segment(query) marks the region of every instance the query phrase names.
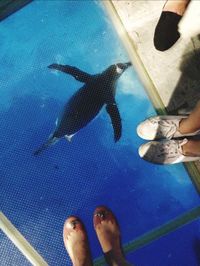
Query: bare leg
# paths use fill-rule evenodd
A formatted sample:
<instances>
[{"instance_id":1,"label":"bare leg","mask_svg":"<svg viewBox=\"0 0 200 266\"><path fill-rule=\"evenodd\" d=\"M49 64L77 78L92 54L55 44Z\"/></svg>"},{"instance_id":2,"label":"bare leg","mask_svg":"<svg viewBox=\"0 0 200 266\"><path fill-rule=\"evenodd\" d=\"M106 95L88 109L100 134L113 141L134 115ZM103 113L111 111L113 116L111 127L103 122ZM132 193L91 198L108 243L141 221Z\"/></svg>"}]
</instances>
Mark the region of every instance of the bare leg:
<instances>
[{"instance_id":1,"label":"bare leg","mask_svg":"<svg viewBox=\"0 0 200 266\"><path fill-rule=\"evenodd\" d=\"M66 249L69 255L72 262L73 266L93 266L92 261L90 253L88 241L86 231L85 231L83 223L76 217L71 216L67 219L64 225L63 234L63 238Z\"/></svg>"},{"instance_id":2,"label":"bare leg","mask_svg":"<svg viewBox=\"0 0 200 266\"><path fill-rule=\"evenodd\" d=\"M191 113L188 118L184 119L181 120L179 127L179 131L183 134L192 133L198 130L200 130L200 100L194 109Z\"/></svg>"},{"instance_id":3,"label":"bare leg","mask_svg":"<svg viewBox=\"0 0 200 266\"><path fill-rule=\"evenodd\" d=\"M177 41L180 37L180 34L178 29L178 25L190 1L191 0L170 0L166 1L164 6L159 20L155 29L154 38L154 45L157 50L161 51L165 51L172 47Z\"/></svg>"},{"instance_id":4,"label":"bare leg","mask_svg":"<svg viewBox=\"0 0 200 266\"><path fill-rule=\"evenodd\" d=\"M200 141L198 140L189 140L187 143L182 146L183 154L186 156L200 156Z\"/></svg>"},{"instance_id":5,"label":"bare leg","mask_svg":"<svg viewBox=\"0 0 200 266\"><path fill-rule=\"evenodd\" d=\"M107 263L111 266L126 266L130 265L125 259L122 250L120 240L120 232L119 227L115 218L112 212L107 208L102 206L97 208L96 209L94 213L94 219L93 217L94 227L101 246Z\"/></svg>"},{"instance_id":6,"label":"bare leg","mask_svg":"<svg viewBox=\"0 0 200 266\"><path fill-rule=\"evenodd\" d=\"M199 101L194 109L191 113L188 118L182 119L179 126L179 131L183 134L192 133L196 131L200 130L200 101ZM184 155L192 156L192 155L196 156L200 156L200 141L196 140L190 140L182 147Z\"/></svg>"},{"instance_id":7,"label":"bare leg","mask_svg":"<svg viewBox=\"0 0 200 266\"><path fill-rule=\"evenodd\" d=\"M163 11L167 11L175 13L181 16L183 16L184 13L186 9L188 4L189 4L190 0L168 0L165 4L164 9L163 7Z\"/></svg>"}]
</instances>

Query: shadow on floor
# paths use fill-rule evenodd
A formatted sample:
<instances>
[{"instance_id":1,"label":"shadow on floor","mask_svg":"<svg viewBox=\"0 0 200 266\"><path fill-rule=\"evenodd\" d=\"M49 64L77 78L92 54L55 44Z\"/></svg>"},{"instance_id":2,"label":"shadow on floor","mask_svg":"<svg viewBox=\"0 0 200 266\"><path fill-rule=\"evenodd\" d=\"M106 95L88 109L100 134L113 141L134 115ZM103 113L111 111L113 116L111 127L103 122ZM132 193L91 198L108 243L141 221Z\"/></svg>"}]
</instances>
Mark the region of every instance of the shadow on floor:
<instances>
[{"instance_id":1,"label":"shadow on floor","mask_svg":"<svg viewBox=\"0 0 200 266\"><path fill-rule=\"evenodd\" d=\"M193 243L194 251L196 255L196 260L197 258L198 265L200 265L200 238L196 238Z\"/></svg>"},{"instance_id":2,"label":"shadow on floor","mask_svg":"<svg viewBox=\"0 0 200 266\"><path fill-rule=\"evenodd\" d=\"M179 113L190 112L195 106L200 97L200 48L197 48L197 45L200 41L200 34L191 39L193 50L188 52L192 48L188 49L190 44L191 47L191 43L186 47L185 51L183 55L182 61L179 68L182 74L175 88L169 103L166 109L167 109L170 114L175 114Z\"/></svg>"},{"instance_id":3,"label":"shadow on floor","mask_svg":"<svg viewBox=\"0 0 200 266\"><path fill-rule=\"evenodd\" d=\"M189 114L193 109L197 103L200 99L200 48L198 48L200 40L200 34L199 34L191 39L193 48L191 52L191 42L186 48L180 65L180 69L182 74L175 88L171 98L167 107L166 108L168 114L172 115ZM145 154L147 158L155 156L156 151L155 151L154 147L150 147ZM159 160L161 165L166 159L162 154ZM158 129L159 132L162 129ZM169 149L169 153L171 152Z\"/></svg>"}]
</instances>

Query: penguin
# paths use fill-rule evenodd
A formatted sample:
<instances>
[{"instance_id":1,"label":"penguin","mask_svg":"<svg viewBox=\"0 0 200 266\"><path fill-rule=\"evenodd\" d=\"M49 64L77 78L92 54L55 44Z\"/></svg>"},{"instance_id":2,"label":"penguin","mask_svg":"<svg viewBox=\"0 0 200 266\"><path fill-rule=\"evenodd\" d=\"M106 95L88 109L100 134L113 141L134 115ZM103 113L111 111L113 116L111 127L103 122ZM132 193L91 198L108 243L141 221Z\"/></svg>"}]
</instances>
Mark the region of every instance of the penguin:
<instances>
[{"instance_id":1,"label":"penguin","mask_svg":"<svg viewBox=\"0 0 200 266\"><path fill-rule=\"evenodd\" d=\"M126 69L132 65L130 61L126 63L120 63L114 64L110 66L101 73L93 75L87 73L75 67L68 65L52 64L48 66L48 68L57 70L73 76L77 80L85 84L69 99L64 108L62 115L57 119L56 123L56 127L53 133L50 135L48 140L34 152L34 155L37 155L50 146L56 143L59 139L64 138L69 141L71 141L72 137L81 129L94 119L100 111L105 104L106 110L110 117L114 131L114 139L116 143L120 139L121 135L122 128L120 115L115 99L116 89L116 85L117 81L122 74Z\"/></svg>"}]
</instances>

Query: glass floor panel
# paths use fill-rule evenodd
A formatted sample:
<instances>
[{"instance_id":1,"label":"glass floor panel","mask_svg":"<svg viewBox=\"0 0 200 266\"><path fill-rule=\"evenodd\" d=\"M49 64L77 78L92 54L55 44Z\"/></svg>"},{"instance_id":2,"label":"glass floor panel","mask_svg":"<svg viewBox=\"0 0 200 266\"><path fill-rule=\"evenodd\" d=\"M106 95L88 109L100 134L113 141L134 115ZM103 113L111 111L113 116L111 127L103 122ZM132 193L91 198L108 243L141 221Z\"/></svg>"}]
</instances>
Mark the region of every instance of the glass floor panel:
<instances>
[{"instance_id":1,"label":"glass floor panel","mask_svg":"<svg viewBox=\"0 0 200 266\"><path fill-rule=\"evenodd\" d=\"M128 255L127 258L131 261L135 261L135 264L139 266L146 265L160 265L167 266L176 265L187 266L189 265L196 266L200 265L200 221L199 219L183 227L168 235L163 237L149 245L136 251L133 253ZM147 260L149 264L146 264Z\"/></svg>"},{"instance_id":2,"label":"glass floor panel","mask_svg":"<svg viewBox=\"0 0 200 266\"><path fill-rule=\"evenodd\" d=\"M0 147L1 151L0 170L0 202L2 211L50 265L71 265L64 249L62 238L62 229L65 219L70 215L78 215L84 222L87 229L94 259L102 254L92 226L92 214L97 205L105 205L111 208L116 215L121 226L123 244L199 205L199 197L183 165L161 166L150 164L139 158L137 149L144 141L137 136L136 129L138 123L155 112L133 67L126 70L119 79L116 90L116 100L122 122L122 137L115 144L111 120L104 106L94 120L76 134L70 142L62 139L39 155L34 157L34 151L46 141L55 128L55 122L63 108L73 94L84 85L69 75L48 68L52 63L74 66L90 74L100 73L113 64L130 61L117 35L102 3L95 1L52 1L35 1L0 23L0 33L2 42L0 44L0 60L2 67L0 71L1 94L0 115ZM1 237L2 246L5 240Z\"/></svg>"},{"instance_id":3,"label":"glass floor panel","mask_svg":"<svg viewBox=\"0 0 200 266\"><path fill-rule=\"evenodd\" d=\"M1 241L0 248L0 265L9 266L14 265L12 266L18 265L29 266L31 265L29 262L18 249L0 230L0 237Z\"/></svg>"}]
</instances>

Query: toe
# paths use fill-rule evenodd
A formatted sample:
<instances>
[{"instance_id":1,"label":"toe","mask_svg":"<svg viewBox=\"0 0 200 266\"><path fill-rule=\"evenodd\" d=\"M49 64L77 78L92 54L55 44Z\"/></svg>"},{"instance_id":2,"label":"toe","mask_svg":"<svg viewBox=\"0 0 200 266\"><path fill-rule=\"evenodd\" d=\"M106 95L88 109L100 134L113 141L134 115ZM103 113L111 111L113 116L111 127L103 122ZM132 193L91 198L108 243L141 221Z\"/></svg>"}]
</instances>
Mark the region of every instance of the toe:
<instances>
[{"instance_id":1,"label":"toe","mask_svg":"<svg viewBox=\"0 0 200 266\"><path fill-rule=\"evenodd\" d=\"M63 233L63 238L65 242L72 231L73 232L84 231L84 226L82 222L78 217L74 216L70 216L65 222L64 224Z\"/></svg>"},{"instance_id":2,"label":"toe","mask_svg":"<svg viewBox=\"0 0 200 266\"><path fill-rule=\"evenodd\" d=\"M101 224L102 221L111 221L112 223L116 223L116 219L115 219L114 215L111 210L104 206L100 206L96 208L94 214L93 219L94 227L96 228L97 225Z\"/></svg>"}]
</instances>

